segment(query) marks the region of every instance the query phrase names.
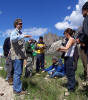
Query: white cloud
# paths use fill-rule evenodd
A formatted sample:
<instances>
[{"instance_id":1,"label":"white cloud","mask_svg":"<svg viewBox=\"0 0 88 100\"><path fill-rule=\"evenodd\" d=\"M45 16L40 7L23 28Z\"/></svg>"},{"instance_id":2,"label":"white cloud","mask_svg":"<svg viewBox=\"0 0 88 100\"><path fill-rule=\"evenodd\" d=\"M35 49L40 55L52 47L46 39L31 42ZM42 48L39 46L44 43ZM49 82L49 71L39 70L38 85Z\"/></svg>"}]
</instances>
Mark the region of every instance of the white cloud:
<instances>
[{"instance_id":1,"label":"white cloud","mask_svg":"<svg viewBox=\"0 0 88 100\"><path fill-rule=\"evenodd\" d=\"M39 28L33 27L35 28L28 28L23 30L23 33L26 34L31 34L33 36L38 36L43 35L48 32L48 28Z\"/></svg>"},{"instance_id":2,"label":"white cloud","mask_svg":"<svg viewBox=\"0 0 88 100\"><path fill-rule=\"evenodd\" d=\"M34 27L32 28L26 28L22 30L23 34L29 34L36 38L37 37L43 35L48 32L48 28L43 28L39 27L41 28ZM8 29L3 32L1 30L1 34L0 37L3 37L10 36L10 35L13 30L14 29Z\"/></svg>"},{"instance_id":3,"label":"white cloud","mask_svg":"<svg viewBox=\"0 0 88 100\"><path fill-rule=\"evenodd\" d=\"M4 55L2 54L4 53L0 53L0 56Z\"/></svg>"},{"instance_id":4,"label":"white cloud","mask_svg":"<svg viewBox=\"0 0 88 100\"><path fill-rule=\"evenodd\" d=\"M0 37L5 37L10 36L10 33L14 30L12 29L8 29L4 31L0 31Z\"/></svg>"},{"instance_id":5,"label":"white cloud","mask_svg":"<svg viewBox=\"0 0 88 100\"><path fill-rule=\"evenodd\" d=\"M7 29L5 32L5 34L10 35L13 30L14 29Z\"/></svg>"},{"instance_id":6,"label":"white cloud","mask_svg":"<svg viewBox=\"0 0 88 100\"><path fill-rule=\"evenodd\" d=\"M88 1L88 0L83 0L79 0L78 4L75 6L75 10L73 11L72 12L69 16L66 16L62 22L57 22L55 25L55 27L59 30L63 30L69 27L70 28L76 29L82 25L83 17L81 13L82 12L81 9L83 5L86 1Z\"/></svg>"},{"instance_id":7,"label":"white cloud","mask_svg":"<svg viewBox=\"0 0 88 100\"><path fill-rule=\"evenodd\" d=\"M0 46L0 50L1 49L4 47Z\"/></svg>"},{"instance_id":8,"label":"white cloud","mask_svg":"<svg viewBox=\"0 0 88 100\"><path fill-rule=\"evenodd\" d=\"M71 8L71 6L68 6L67 9L70 10Z\"/></svg>"}]
</instances>

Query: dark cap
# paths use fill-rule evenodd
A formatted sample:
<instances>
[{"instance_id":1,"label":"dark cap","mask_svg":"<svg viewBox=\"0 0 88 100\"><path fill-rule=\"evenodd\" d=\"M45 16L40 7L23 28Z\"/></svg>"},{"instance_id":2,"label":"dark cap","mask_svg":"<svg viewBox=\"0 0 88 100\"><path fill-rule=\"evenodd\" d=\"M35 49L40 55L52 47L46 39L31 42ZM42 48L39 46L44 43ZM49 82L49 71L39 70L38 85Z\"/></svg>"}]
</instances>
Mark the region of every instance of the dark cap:
<instances>
[{"instance_id":1,"label":"dark cap","mask_svg":"<svg viewBox=\"0 0 88 100\"><path fill-rule=\"evenodd\" d=\"M43 39L43 36L40 36L39 39Z\"/></svg>"},{"instance_id":2,"label":"dark cap","mask_svg":"<svg viewBox=\"0 0 88 100\"><path fill-rule=\"evenodd\" d=\"M87 2L83 5L82 10L88 10L88 2Z\"/></svg>"},{"instance_id":3,"label":"dark cap","mask_svg":"<svg viewBox=\"0 0 88 100\"><path fill-rule=\"evenodd\" d=\"M29 41L33 41L31 42L36 43L36 40L32 39L29 39Z\"/></svg>"},{"instance_id":4,"label":"dark cap","mask_svg":"<svg viewBox=\"0 0 88 100\"><path fill-rule=\"evenodd\" d=\"M54 56L53 55L52 60L54 60L58 61L58 57Z\"/></svg>"}]
</instances>

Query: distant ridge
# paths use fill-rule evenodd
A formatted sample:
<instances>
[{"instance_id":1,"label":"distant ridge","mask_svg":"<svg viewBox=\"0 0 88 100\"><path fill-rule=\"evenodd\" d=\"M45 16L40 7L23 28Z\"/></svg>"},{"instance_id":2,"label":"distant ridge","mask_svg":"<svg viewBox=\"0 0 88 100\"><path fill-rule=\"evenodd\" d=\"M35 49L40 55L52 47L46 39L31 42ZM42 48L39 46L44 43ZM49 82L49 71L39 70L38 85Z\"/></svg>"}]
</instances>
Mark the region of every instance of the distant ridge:
<instances>
[{"instance_id":1,"label":"distant ridge","mask_svg":"<svg viewBox=\"0 0 88 100\"><path fill-rule=\"evenodd\" d=\"M53 33L50 32L44 35L44 41L47 46L50 46L55 42L59 40L62 40L63 38L64 37L59 37L59 36Z\"/></svg>"}]
</instances>

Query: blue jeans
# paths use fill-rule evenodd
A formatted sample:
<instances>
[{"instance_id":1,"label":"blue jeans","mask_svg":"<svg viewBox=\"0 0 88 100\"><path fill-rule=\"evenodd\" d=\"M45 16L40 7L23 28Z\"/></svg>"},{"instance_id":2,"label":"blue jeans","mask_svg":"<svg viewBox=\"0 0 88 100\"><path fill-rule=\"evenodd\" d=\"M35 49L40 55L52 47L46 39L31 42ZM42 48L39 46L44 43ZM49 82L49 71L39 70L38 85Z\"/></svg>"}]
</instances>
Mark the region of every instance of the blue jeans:
<instances>
[{"instance_id":1,"label":"blue jeans","mask_svg":"<svg viewBox=\"0 0 88 100\"><path fill-rule=\"evenodd\" d=\"M14 62L14 66L13 64L14 68L14 72L13 85L13 90L17 92L18 93L22 91L22 85L21 78L20 80L23 70L23 60L19 59L15 59Z\"/></svg>"},{"instance_id":2,"label":"blue jeans","mask_svg":"<svg viewBox=\"0 0 88 100\"><path fill-rule=\"evenodd\" d=\"M62 72L58 72L53 70L49 70L51 71L48 71L48 75L49 74L51 78L56 77L64 77L64 74ZM51 75L51 73L52 73L52 74Z\"/></svg>"}]
</instances>

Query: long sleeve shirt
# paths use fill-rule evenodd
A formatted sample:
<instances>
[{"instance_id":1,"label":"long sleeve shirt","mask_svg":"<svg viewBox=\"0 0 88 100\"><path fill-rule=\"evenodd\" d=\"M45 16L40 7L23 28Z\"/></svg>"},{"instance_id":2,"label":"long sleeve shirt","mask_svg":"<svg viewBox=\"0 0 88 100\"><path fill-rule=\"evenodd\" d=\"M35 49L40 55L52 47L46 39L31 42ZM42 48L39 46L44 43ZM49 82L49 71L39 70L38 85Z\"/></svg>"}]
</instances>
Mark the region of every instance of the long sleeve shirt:
<instances>
[{"instance_id":1,"label":"long sleeve shirt","mask_svg":"<svg viewBox=\"0 0 88 100\"><path fill-rule=\"evenodd\" d=\"M13 30L11 33L10 40L12 40L12 42L16 42L21 39L25 37L24 36L21 31L20 31L17 29Z\"/></svg>"},{"instance_id":2,"label":"long sleeve shirt","mask_svg":"<svg viewBox=\"0 0 88 100\"><path fill-rule=\"evenodd\" d=\"M88 44L88 15L84 18L82 30L78 33L78 37L76 38L79 38L82 43L87 44Z\"/></svg>"},{"instance_id":3,"label":"long sleeve shirt","mask_svg":"<svg viewBox=\"0 0 88 100\"><path fill-rule=\"evenodd\" d=\"M45 72L52 70L59 72L63 72L61 73L65 74L64 65L63 63L62 66L56 65L52 65L48 68L44 69L44 71L47 71Z\"/></svg>"}]
</instances>

